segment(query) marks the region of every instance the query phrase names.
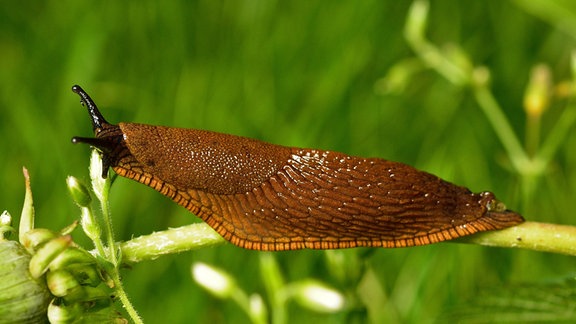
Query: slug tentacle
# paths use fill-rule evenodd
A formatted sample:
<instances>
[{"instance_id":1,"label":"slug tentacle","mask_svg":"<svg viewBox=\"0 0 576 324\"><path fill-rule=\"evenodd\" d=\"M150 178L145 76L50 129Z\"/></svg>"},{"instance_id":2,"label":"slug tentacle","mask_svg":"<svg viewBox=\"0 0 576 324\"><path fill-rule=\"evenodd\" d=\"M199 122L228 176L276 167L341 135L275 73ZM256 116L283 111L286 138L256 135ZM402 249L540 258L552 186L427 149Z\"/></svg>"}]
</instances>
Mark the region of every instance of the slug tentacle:
<instances>
[{"instance_id":1,"label":"slug tentacle","mask_svg":"<svg viewBox=\"0 0 576 324\"><path fill-rule=\"evenodd\" d=\"M435 243L483 231L500 229L518 224L524 221L521 215L509 210L489 192L476 193L404 164L376 158L355 157L336 152L285 147L242 137L206 131L129 123L110 124L106 122L88 95L76 85L73 90L81 96L91 115L96 135L94 139L75 137L72 141L87 143L102 151L105 170L110 166L118 174L152 187L201 218L227 240L243 248L263 250L328 249L364 246L381 247L403 247Z\"/></svg>"},{"instance_id":2,"label":"slug tentacle","mask_svg":"<svg viewBox=\"0 0 576 324\"><path fill-rule=\"evenodd\" d=\"M82 105L86 106L92 119L93 129L95 131L102 128L106 125L109 124L104 118L98 109L96 105L89 95L78 85L74 85L72 88L72 91L80 96Z\"/></svg>"},{"instance_id":3,"label":"slug tentacle","mask_svg":"<svg viewBox=\"0 0 576 324\"><path fill-rule=\"evenodd\" d=\"M74 85L71 90L80 96L82 105L87 107L92 123L96 138L76 137L72 137L72 143L83 143L88 144L100 150L103 154L102 178L106 178L109 168L118 164L119 157L129 153L124 145L123 134L119 127L115 125L112 125L106 121L91 98L80 86Z\"/></svg>"}]
</instances>

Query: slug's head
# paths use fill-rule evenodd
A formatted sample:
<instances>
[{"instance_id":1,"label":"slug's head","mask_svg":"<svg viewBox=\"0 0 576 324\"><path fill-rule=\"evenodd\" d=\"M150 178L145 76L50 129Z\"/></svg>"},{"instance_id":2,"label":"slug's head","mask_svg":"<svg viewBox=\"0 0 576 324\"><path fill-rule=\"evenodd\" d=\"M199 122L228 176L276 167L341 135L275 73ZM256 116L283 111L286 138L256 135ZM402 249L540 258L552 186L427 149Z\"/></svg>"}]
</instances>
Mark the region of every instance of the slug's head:
<instances>
[{"instance_id":1,"label":"slug's head","mask_svg":"<svg viewBox=\"0 0 576 324\"><path fill-rule=\"evenodd\" d=\"M81 97L81 104L87 108L90 115L95 136L94 138L80 137L72 137L72 143L83 143L91 145L101 151L103 155L102 177L106 178L109 167L116 165L116 157L118 156L118 152L124 148L124 141L122 132L119 126L108 123L101 114L93 100L90 97L80 86L74 85L71 90Z\"/></svg>"}]
</instances>

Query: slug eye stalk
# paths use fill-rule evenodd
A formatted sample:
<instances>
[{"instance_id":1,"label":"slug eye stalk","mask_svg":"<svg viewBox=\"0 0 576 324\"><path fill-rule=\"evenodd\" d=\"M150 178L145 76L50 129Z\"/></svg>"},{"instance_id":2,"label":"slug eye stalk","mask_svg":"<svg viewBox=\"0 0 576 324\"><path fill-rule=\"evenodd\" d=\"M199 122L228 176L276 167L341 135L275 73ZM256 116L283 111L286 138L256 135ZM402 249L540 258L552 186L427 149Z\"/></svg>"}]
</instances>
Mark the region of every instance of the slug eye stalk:
<instances>
[{"instance_id":1,"label":"slug eye stalk","mask_svg":"<svg viewBox=\"0 0 576 324\"><path fill-rule=\"evenodd\" d=\"M74 85L71 90L80 96L82 105L86 107L90 116L93 127L93 130L96 136L95 138L81 137L76 136L71 139L73 144L82 143L92 146L103 152L103 164L102 177L106 179L108 170L115 162L110 158L116 155L115 150L121 147L122 138L122 134L118 126L108 123L101 113L92 99L80 86Z\"/></svg>"}]
</instances>

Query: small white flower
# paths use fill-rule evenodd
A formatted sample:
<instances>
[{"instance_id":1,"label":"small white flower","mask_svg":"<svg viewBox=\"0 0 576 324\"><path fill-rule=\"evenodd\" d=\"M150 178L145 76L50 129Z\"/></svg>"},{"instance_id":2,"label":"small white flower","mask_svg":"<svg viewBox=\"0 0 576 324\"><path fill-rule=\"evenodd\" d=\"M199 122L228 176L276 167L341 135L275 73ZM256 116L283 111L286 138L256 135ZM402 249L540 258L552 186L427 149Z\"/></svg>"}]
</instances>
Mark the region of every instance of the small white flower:
<instances>
[{"instance_id":1,"label":"small white flower","mask_svg":"<svg viewBox=\"0 0 576 324\"><path fill-rule=\"evenodd\" d=\"M344 307L345 301L341 293L321 283L314 281L307 281L299 285L299 286L296 290L296 295L297 299L302 305L319 312L335 312L342 309Z\"/></svg>"},{"instance_id":2,"label":"small white flower","mask_svg":"<svg viewBox=\"0 0 576 324\"><path fill-rule=\"evenodd\" d=\"M12 221L11 216L8 212L8 211L4 210L0 216L0 226L10 226Z\"/></svg>"},{"instance_id":3,"label":"small white flower","mask_svg":"<svg viewBox=\"0 0 576 324\"><path fill-rule=\"evenodd\" d=\"M250 304L250 308L251 314L252 314L256 317L264 319L266 319L267 310L261 296L258 294L252 294L249 300Z\"/></svg>"},{"instance_id":4,"label":"small white flower","mask_svg":"<svg viewBox=\"0 0 576 324\"><path fill-rule=\"evenodd\" d=\"M235 288L234 280L226 273L220 270L203 263L195 263L192 268L192 274L194 279L197 283L216 296L223 298L227 298L231 296Z\"/></svg>"}]
</instances>

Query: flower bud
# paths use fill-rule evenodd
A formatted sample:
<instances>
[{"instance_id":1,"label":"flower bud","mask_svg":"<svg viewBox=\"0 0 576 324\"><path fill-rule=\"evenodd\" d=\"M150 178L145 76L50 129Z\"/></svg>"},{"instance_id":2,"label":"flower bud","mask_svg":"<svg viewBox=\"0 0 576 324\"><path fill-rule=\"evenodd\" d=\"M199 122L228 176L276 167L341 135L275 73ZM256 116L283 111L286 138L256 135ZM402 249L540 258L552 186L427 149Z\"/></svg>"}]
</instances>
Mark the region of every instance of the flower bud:
<instances>
[{"instance_id":1,"label":"flower bud","mask_svg":"<svg viewBox=\"0 0 576 324\"><path fill-rule=\"evenodd\" d=\"M10 214L6 210L0 214L0 241L4 239L9 237L11 233L15 232L15 229L11 226L12 220L12 218Z\"/></svg>"},{"instance_id":2,"label":"flower bud","mask_svg":"<svg viewBox=\"0 0 576 324\"><path fill-rule=\"evenodd\" d=\"M31 277L28 271L28 267L31 256L22 245L14 241L0 241L0 319L9 319L14 323L40 323L46 321L46 311L48 304L52 298L43 280L36 280Z\"/></svg>"},{"instance_id":3,"label":"flower bud","mask_svg":"<svg viewBox=\"0 0 576 324\"><path fill-rule=\"evenodd\" d=\"M233 293L236 288L236 285L232 277L231 277L226 273L203 263L197 263L193 265L192 274L197 283L214 295L221 298L229 298Z\"/></svg>"},{"instance_id":4,"label":"flower bud","mask_svg":"<svg viewBox=\"0 0 576 324\"><path fill-rule=\"evenodd\" d=\"M78 300L83 297L82 287L73 275L69 271L65 270L47 271L46 278L47 285L53 295L59 297L65 297L65 301L74 300L72 301Z\"/></svg>"},{"instance_id":5,"label":"flower bud","mask_svg":"<svg viewBox=\"0 0 576 324\"><path fill-rule=\"evenodd\" d=\"M261 324L262 323L266 323L268 318L268 312L264 302L259 294L252 294L249 299L249 305L250 313L252 318L260 319Z\"/></svg>"},{"instance_id":6,"label":"flower bud","mask_svg":"<svg viewBox=\"0 0 576 324\"><path fill-rule=\"evenodd\" d=\"M342 309L344 305L344 298L341 293L317 281L310 280L297 284L294 290L294 297L301 305L317 312L335 312Z\"/></svg>"},{"instance_id":7,"label":"flower bud","mask_svg":"<svg viewBox=\"0 0 576 324\"><path fill-rule=\"evenodd\" d=\"M101 235L101 229L97 221L89 208L82 207L81 210L81 226L86 235L93 241L99 240Z\"/></svg>"},{"instance_id":8,"label":"flower bud","mask_svg":"<svg viewBox=\"0 0 576 324\"><path fill-rule=\"evenodd\" d=\"M11 226L12 218L10 214L5 209L0 216L0 226Z\"/></svg>"},{"instance_id":9,"label":"flower bud","mask_svg":"<svg viewBox=\"0 0 576 324\"><path fill-rule=\"evenodd\" d=\"M413 42L418 41L424 38L425 31L427 27L428 20L429 6L427 2L423 1L414 1L411 6L408 13L407 17L407 21L405 27L404 34L407 39Z\"/></svg>"},{"instance_id":10,"label":"flower bud","mask_svg":"<svg viewBox=\"0 0 576 324\"><path fill-rule=\"evenodd\" d=\"M547 65L537 65L532 69L529 82L524 97L524 108L528 116L535 118L539 118L546 109L548 108L550 99L551 77L551 73Z\"/></svg>"},{"instance_id":11,"label":"flower bud","mask_svg":"<svg viewBox=\"0 0 576 324\"><path fill-rule=\"evenodd\" d=\"M102 169L103 164L102 161L102 157L100 153L96 150L92 150L90 162L90 169L89 167L90 172L91 182L93 191L99 201L103 201L105 199L104 194L107 190L106 191L107 183L107 179L103 178L102 175L103 174Z\"/></svg>"},{"instance_id":12,"label":"flower bud","mask_svg":"<svg viewBox=\"0 0 576 324\"><path fill-rule=\"evenodd\" d=\"M23 234L21 238L22 245L27 248L30 252L34 252L38 250L42 245L59 235L57 233L47 229L41 228L37 229L33 229Z\"/></svg>"},{"instance_id":13,"label":"flower bud","mask_svg":"<svg viewBox=\"0 0 576 324\"><path fill-rule=\"evenodd\" d=\"M35 254L31 258L29 267L30 273L34 278L38 278L43 275L52 261L61 253L69 247L72 241L71 236L61 236L51 240L45 244L40 247Z\"/></svg>"},{"instance_id":14,"label":"flower bud","mask_svg":"<svg viewBox=\"0 0 576 324\"><path fill-rule=\"evenodd\" d=\"M95 264L96 262L95 258L88 252L82 249L75 247L70 247L57 256L50 264L50 270L62 269L71 265L78 264L83 264L81 265L90 264Z\"/></svg>"},{"instance_id":15,"label":"flower bud","mask_svg":"<svg viewBox=\"0 0 576 324\"><path fill-rule=\"evenodd\" d=\"M83 306L79 303L67 304L63 299L59 298L54 298L48 307L48 311L47 312L50 323L54 324L65 323L70 323L74 322L81 317L84 312Z\"/></svg>"},{"instance_id":16,"label":"flower bud","mask_svg":"<svg viewBox=\"0 0 576 324\"><path fill-rule=\"evenodd\" d=\"M51 323L117 323L125 324L130 323L110 307L112 298L108 297L104 299L93 301L69 304L62 302L58 304L54 303L50 308L48 312Z\"/></svg>"},{"instance_id":17,"label":"flower bud","mask_svg":"<svg viewBox=\"0 0 576 324\"><path fill-rule=\"evenodd\" d=\"M91 202L91 197L89 192L86 186L80 182L74 176L70 176L66 179L67 183L68 189L74 201L81 207L88 207Z\"/></svg>"}]
</instances>

